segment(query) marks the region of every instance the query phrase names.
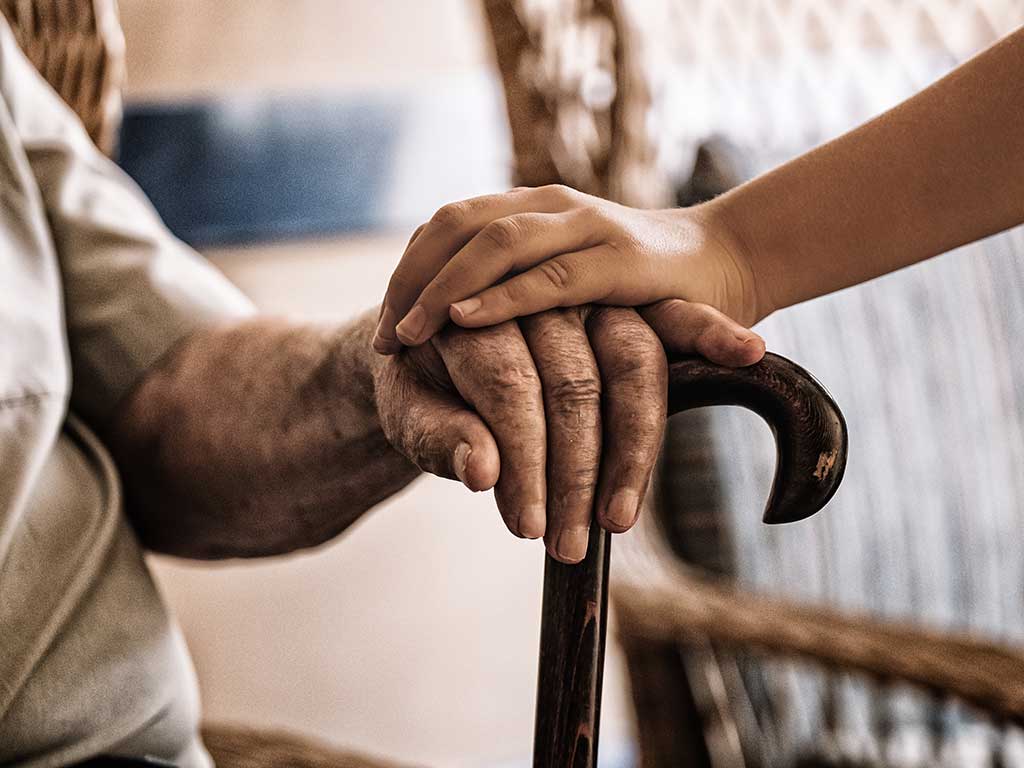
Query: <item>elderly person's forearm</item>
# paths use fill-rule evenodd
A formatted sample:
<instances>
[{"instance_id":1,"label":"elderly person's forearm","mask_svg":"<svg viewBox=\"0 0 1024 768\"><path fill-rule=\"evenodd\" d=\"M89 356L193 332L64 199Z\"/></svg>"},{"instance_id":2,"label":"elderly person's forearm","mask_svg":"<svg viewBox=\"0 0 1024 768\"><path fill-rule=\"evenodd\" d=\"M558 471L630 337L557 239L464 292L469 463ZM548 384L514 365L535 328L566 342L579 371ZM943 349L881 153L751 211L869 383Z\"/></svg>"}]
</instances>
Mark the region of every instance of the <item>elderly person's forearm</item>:
<instances>
[{"instance_id":1,"label":"elderly person's forearm","mask_svg":"<svg viewBox=\"0 0 1024 768\"><path fill-rule=\"evenodd\" d=\"M367 343L376 318L368 314L341 330L268 319L253 320L230 327L197 332L183 341L131 393L116 414L107 434L124 477L129 513L145 545L158 551L194 558L240 557L278 554L323 543L345 529L370 507L408 484L420 472L412 462L392 449L382 432L375 405L372 360Z\"/></svg>"},{"instance_id":2,"label":"elderly person's forearm","mask_svg":"<svg viewBox=\"0 0 1024 768\"><path fill-rule=\"evenodd\" d=\"M666 362L658 339L633 310L612 307L552 311L529 319L472 331L452 327L425 345L391 357L374 354L370 338L377 316L369 314L338 330L274 320L254 320L193 333L149 372L123 403L106 433L124 475L129 513L145 545L157 550L198 559L278 554L323 543L342 531L370 507L405 486L422 470L461 481L471 490L495 489L496 504L510 532L524 538L544 538L550 553L567 563L583 559L592 517L611 531L627 530L635 521L660 446L666 407Z\"/></svg>"}]
</instances>

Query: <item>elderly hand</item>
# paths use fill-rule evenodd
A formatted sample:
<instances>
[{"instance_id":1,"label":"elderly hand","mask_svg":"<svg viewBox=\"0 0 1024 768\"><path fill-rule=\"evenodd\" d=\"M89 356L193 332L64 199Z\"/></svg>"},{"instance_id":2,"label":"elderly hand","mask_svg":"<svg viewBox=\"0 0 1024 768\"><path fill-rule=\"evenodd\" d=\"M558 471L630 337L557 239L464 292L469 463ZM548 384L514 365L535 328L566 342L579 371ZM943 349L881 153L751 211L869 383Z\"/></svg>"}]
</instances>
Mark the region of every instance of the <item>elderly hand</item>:
<instances>
[{"instance_id":1,"label":"elderly hand","mask_svg":"<svg viewBox=\"0 0 1024 768\"><path fill-rule=\"evenodd\" d=\"M498 508L508 528L519 537L544 537L549 553L563 562L577 562L585 556L592 513L607 530L622 532L634 524L662 441L666 412L667 365L660 341L634 310L621 308L594 307L552 311L474 331L451 327L426 344L382 360L375 373L376 394L383 430L392 445L427 472L458 479L474 491L494 487Z\"/></svg>"},{"instance_id":2,"label":"elderly hand","mask_svg":"<svg viewBox=\"0 0 1024 768\"><path fill-rule=\"evenodd\" d=\"M667 347L679 353L697 353L723 365L750 365L764 356L764 341L743 326L761 317L754 276L739 240L714 212L713 204L686 209L654 211L634 209L556 185L519 189L450 204L442 208L414 235L390 281L373 347L385 355L426 342L451 319L462 327L481 327L553 308L593 303L627 306L653 305L641 311Z\"/></svg>"}]
</instances>

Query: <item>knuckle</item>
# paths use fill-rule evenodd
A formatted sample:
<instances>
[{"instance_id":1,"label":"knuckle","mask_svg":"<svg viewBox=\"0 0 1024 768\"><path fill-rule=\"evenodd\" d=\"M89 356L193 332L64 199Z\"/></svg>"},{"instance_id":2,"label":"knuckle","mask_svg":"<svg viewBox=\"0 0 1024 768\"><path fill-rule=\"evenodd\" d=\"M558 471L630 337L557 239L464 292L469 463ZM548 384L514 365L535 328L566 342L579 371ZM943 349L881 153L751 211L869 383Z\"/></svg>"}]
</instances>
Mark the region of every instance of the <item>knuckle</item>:
<instances>
[{"instance_id":1,"label":"knuckle","mask_svg":"<svg viewBox=\"0 0 1024 768\"><path fill-rule=\"evenodd\" d=\"M645 318L649 321L661 324L668 324L676 320L678 316L680 307L686 303L678 299L666 299L658 302L645 308L643 313Z\"/></svg>"},{"instance_id":2,"label":"knuckle","mask_svg":"<svg viewBox=\"0 0 1024 768\"><path fill-rule=\"evenodd\" d=\"M595 333L606 341L605 346L609 346L617 353L623 352L623 345L636 343L636 339L643 339L645 325L633 309L614 307L598 307L591 313L591 322Z\"/></svg>"},{"instance_id":3,"label":"knuckle","mask_svg":"<svg viewBox=\"0 0 1024 768\"><path fill-rule=\"evenodd\" d=\"M468 205L464 202L457 202L448 204L440 208L433 216L431 221L436 227L447 230L460 230L465 224L469 215Z\"/></svg>"},{"instance_id":4,"label":"knuckle","mask_svg":"<svg viewBox=\"0 0 1024 768\"><path fill-rule=\"evenodd\" d=\"M596 416L600 411L602 389L600 379L595 376L569 376L560 378L545 387L546 400L552 415L568 416L577 418L588 412Z\"/></svg>"},{"instance_id":5,"label":"knuckle","mask_svg":"<svg viewBox=\"0 0 1024 768\"><path fill-rule=\"evenodd\" d=\"M512 218L505 218L496 220L486 225L480 233L482 240L493 249L501 251L512 249L522 237L522 227Z\"/></svg>"},{"instance_id":6,"label":"knuckle","mask_svg":"<svg viewBox=\"0 0 1024 768\"><path fill-rule=\"evenodd\" d=\"M567 291L575 282L572 270L564 263L557 259L551 259L544 262L537 267L539 273L553 289L559 292Z\"/></svg>"},{"instance_id":7,"label":"knuckle","mask_svg":"<svg viewBox=\"0 0 1024 768\"><path fill-rule=\"evenodd\" d=\"M544 187L543 191L555 201L567 206L575 204L581 196L580 192L564 184L552 184Z\"/></svg>"},{"instance_id":8,"label":"knuckle","mask_svg":"<svg viewBox=\"0 0 1024 768\"><path fill-rule=\"evenodd\" d=\"M604 228L610 233L606 244L614 258L618 261L629 262L634 262L639 254L647 253L651 247L639 236L610 217Z\"/></svg>"},{"instance_id":9,"label":"knuckle","mask_svg":"<svg viewBox=\"0 0 1024 768\"><path fill-rule=\"evenodd\" d=\"M504 404L521 402L527 398L540 396L541 385L536 371L524 365L507 364L490 369L490 373L486 385L490 393L500 403Z\"/></svg>"},{"instance_id":10,"label":"knuckle","mask_svg":"<svg viewBox=\"0 0 1024 768\"><path fill-rule=\"evenodd\" d=\"M617 322L611 318L607 318L605 328L608 353L602 365L602 373L613 381L655 382L667 365L664 351L660 342L652 330L644 322Z\"/></svg>"},{"instance_id":11,"label":"knuckle","mask_svg":"<svg viewBox=\"0 0 1024 768\"><path fill-rule=\"evenodd\" d=\"M564 472L549 484L548 495L549 503L561 510L583 507L589 508L594 496L597 484L597 477L596 472L589 468L580 468Z\"/></svg>"},{"instance_id":12,"label":"knuckle","mask_svg":"<svg viewBox=\"0 0 1024 768\"><path fill-rule=\"evenodd\" d=\"M613 227L619 227L620 223L614 212L604 205L592 204L582 209L580 214L586 226L602 231L606 231Z\"/></svg>"},{"instance_id":13,"label":"knuckle","mask_svg":"<svg viewBox=\"0 0 1024 768\"><path fill-rule=\"evenodd\" d=\"M493 288L499 299L499 303L511 307L517 307L523 302L529 300L531 292L528 285L524 285L524 280L513 279L499 284Z\"/></svg>"}]
</instances>

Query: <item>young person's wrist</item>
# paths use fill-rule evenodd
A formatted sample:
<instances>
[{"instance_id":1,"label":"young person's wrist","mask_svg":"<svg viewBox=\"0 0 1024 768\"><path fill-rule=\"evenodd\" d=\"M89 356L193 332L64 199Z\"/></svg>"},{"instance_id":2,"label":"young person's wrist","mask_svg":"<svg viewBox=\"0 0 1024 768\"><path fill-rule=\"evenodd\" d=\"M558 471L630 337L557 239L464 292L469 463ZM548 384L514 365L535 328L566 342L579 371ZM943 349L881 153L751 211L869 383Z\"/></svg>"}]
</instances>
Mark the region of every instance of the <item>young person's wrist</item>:
<instances>
[{"instance_id":1,"label":"young person's wrist","mask_svg":"<svg viewBox=\"0 0 1024 768\"><path fill-rule=\"evenodd\" d=\"M694 277L696 283L707 287L699 294L681 296L689 300L709 304L748 328L775 310L765 299L765 291L755 267L755 254L743 232L735 222L730 211L719 203L720 197L712 201L679 211L699 232L698 247L687 247L682 258L685 271Z\"/></svg>"}]
</instances>

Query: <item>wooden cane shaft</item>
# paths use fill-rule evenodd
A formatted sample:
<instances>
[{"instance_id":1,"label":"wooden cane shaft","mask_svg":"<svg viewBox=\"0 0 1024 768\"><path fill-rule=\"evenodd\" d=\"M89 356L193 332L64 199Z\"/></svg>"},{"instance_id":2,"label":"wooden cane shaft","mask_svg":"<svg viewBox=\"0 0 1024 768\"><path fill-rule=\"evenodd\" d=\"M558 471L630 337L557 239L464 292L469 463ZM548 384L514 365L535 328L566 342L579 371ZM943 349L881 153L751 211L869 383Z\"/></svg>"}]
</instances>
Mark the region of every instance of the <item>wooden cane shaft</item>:
<instances>
[{"instance_id":1,"label":"wooden cane shaft","mask_svg":"<svg viewBox=\"0 0 1024 768\"><path fill-rule=\"evenodd\" d=\"M544 590L533 763L535 768L592 768L596 766L605 643L608 611L608 582L611 536L595 523L591 529L587 555L580 564L570 565L558 562L549 555L545 556Z\"/></svg>"}]
</instances>

